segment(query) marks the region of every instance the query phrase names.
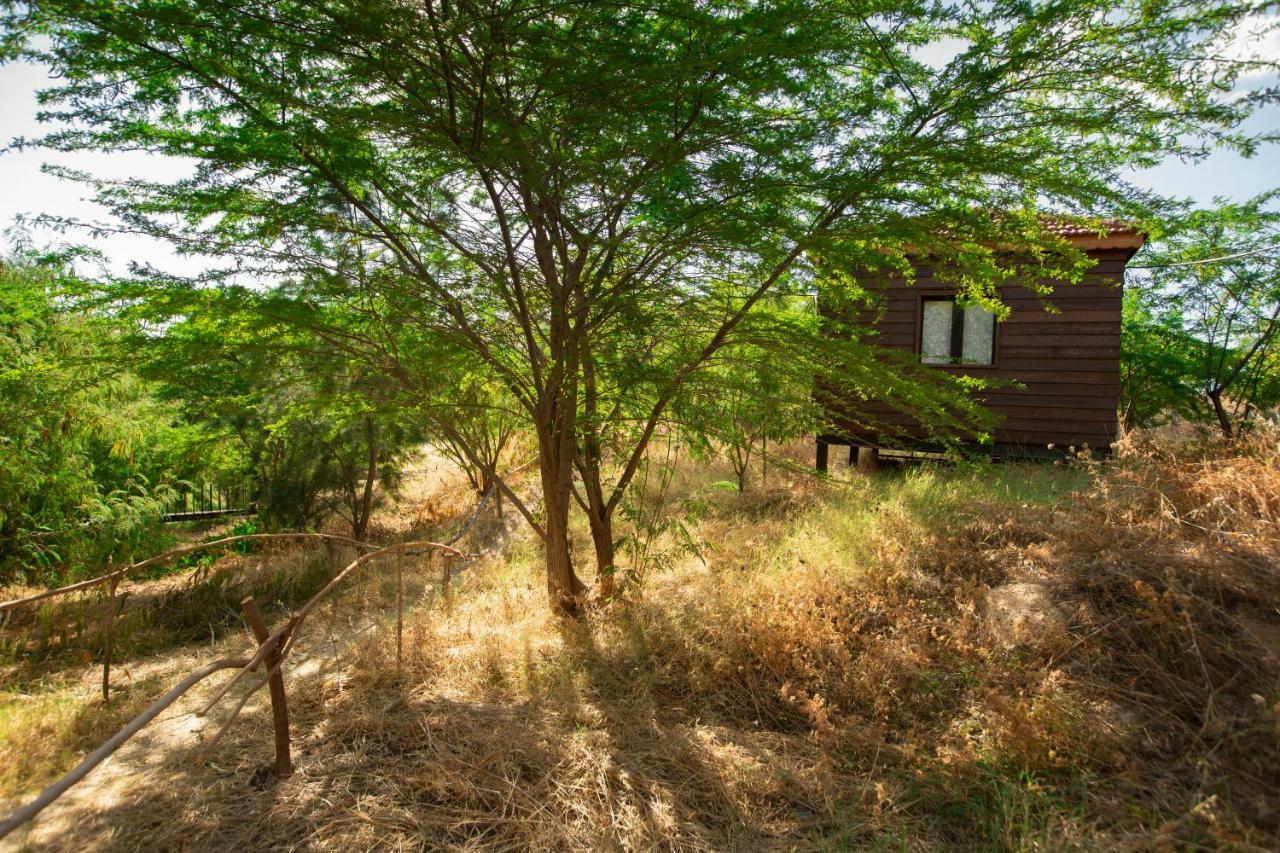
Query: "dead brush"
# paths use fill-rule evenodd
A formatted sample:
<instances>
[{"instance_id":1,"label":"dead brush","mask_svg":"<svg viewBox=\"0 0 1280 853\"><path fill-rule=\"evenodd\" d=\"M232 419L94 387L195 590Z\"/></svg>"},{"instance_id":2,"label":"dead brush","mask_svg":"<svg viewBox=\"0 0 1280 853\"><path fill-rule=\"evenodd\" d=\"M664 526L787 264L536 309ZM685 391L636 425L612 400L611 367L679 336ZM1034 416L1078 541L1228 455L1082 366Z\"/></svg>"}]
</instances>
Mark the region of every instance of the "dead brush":
<instances>
[{"instance_id":1,"label":"dead brush","mask_svg":"<svg viewBox=\"0 0 1280 853\"><path fill-rule=\"evenodd\" d=\"M404 657L397 662L393 628L371 631L297 693L296 724L306 757L295 776L265 797L246 783L263 737L248 725L230 735L245 751L232 771L184 766L179 784L145 783L110 820L119 847L163 840L230 847L396 848L471 849L848 849L890 842L911 849L1152 848L1186 846L1276 847L1280 727L1280 666L1247 628L1280 632L1275 560L1261 533L1273 520L1276 452L1262 447L1140 452L1082 471L1058 468L934 469L815 486L812 501L788 510L755 512L754 497L720 492L696 532L718 544L708 559L677 557L582 624L566 627L547 617L536 543L525 539L504 558L481 561L457 578L452 596L423 598L407 619ZM981 607L986 590L1030 577L1050 588L1070 622L1060 643L1006 647L992 641ZM680 471L675 494L701 489L700 471ZM1189 515L1204 502L1215 502L1213 514ZM203 789L198 809L189 802L193 784Z\"/></svg>"},{"instance_id":2,"label":"dead brush","mask_svg":"<svg viewBox=\"0 0 1280 853\"><path fill-rule=\"evenodd\" d=\"M1136 434L1122 448L1118 464L1100 484L1104 496L1114 496L1107 508L1134 513L1134 518L1150 525L1160 521L1186 528L1185 535L1192 539L1200 535L1218 539L1224 548L1260 549L1265 557L1274 559L1280 551L1280 469L1280 428L1267 426L1229 445L1206 439L1168 444Z\"/></svg>"},{"instance_id":3,"label":"dead brush","mask_svg":"<svg viewBox=\"0 0 1280 853\"><path fill-rule=\"evenodd\" d=\"M1138 758L1170 808L1187 811L1214 794L1222 806L1212 827L1222 841L1248 841L1251 826L1271 833L1280 828L1280 806L1271 800L1280 783L1276 730L1278 672L1254 637L1243 629L1246 619L1280 630L1280 557L1276 536L1280 505L1280 457L1273 433L1231 447L1209 444L1174 449L1138 439L1097 482L1096 491L1054 529L1061 547L1073 555L1072 589L1084 602L1078 643L1060 662L1094 703L1112 705L1111 719L1126 729L1130 758Z\"/></svg>"}]
</instances>

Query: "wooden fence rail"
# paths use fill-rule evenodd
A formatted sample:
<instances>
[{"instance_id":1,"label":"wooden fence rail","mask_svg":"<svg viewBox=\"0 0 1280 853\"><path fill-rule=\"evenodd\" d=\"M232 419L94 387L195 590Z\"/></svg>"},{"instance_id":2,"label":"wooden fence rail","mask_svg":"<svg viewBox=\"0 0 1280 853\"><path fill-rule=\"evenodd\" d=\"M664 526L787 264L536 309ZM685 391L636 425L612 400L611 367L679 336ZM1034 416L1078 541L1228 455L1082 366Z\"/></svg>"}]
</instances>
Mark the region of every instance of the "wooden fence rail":
<instances>
[{"instance_id":1,"label":"wooden fence rail","mask_svg":"<svg viewBox=\"0 0 1280 853\"><path fill-rule=\"evenodd\" d=\"M276 533L244 534L178 548L132 564L107 574L29 596L0 603L0 613L46 599L93 587L97 585L118 583L130 575L157 566L186 555L245 541L292 540L312 540L343 544L362 549L376 550L380 547L349 538L330 534L285 532Z\"/></svg>"},{"instance_id":2,"label":"wooden fence rail","mask_svg":"<svg viewBox=\"0 0 1280 853\"><path fill-rule=\"evenodd\" d=\"M301 626L310 612L360 566L380 557L396 555L397 658L399 662L403 636L403 596L402 557L426 553L440 553L448 559L466 556L452 546L469 532L495 490L492 486L481 498L465 522L445 542L417 541L378 546L336 535L312 533L247 534L179 548L133 564L106 575L0 604L0 612L102 584L109 584L108 608L113 617L119 609L114 603L116 586L127 575L185 555L242 541L292 539L324 541L326 545L345 544L368 551L353 560L273 632L268 629L252 597L242 600L242 610L257 645L250 657L220 659L192 672L32 801L15 810L0 823L0 840L44 810L190 689L220 670L236 669L234 674L196 714L204 717L245 677L265 664L266 676L245 693L219 731L203 749L209 749L219 741L251 698L262 686L270 686L275 754L274 770L278 778L286 778L293 772L283 663L296 644ZM104 657L103 696L109 696L110 649ZM447 562L441 583L447 584L451 575Z\"/></svg>"},{"instance_id":3,"label":"wooden fence rail","mask_svg":"<svg viewBox=\"0 0 1280 853\"><path fill-rule=\"evenodd\" d=\"M11 813L0 825L0 839L4 838L15 829L33 818L83 778L94 768L121 747L124 743L199 682L220 670L243 667L249 661L239 658L229 658L213 662L191 673L162 697L156 701L103 744L87 756L72 770L45 790L35 799Z\"/></svg>"},{"instance_id":4,"label":"wooden fence rail","mask_svg":"<svg viewBox=\"0 0 1280 853\"><path fill-rule=\"evenodd\" d=\"M243 601L243 609L258 646L248 658L229 658L213 662L191 673L84 759L72 770L31 801L13 812L0 823L0 840L39 814L190 689L217 671L235 669L235 673L198 713L206 715L247 675L265 664L267 676L244 696L213 741L217 741L236 718L251 696L264 685L271 684L276 773L283 778L292 773L287 710L282 665L297 643L300 628L308 615L348 577L360 567L378 558L393 555L402 556L437 552L451 559L465 555L448 544L427 541L414 541L381 547L363 545L372 550L357 557L274 631L268 631L251 597ZM197 550L202 546L189 546L151 559L91 581L6 603L0 609L7 609L99 583L115 581L132 570ZM203 543L204 547L262 537L279 537L344 539L320 534L259 534ZM398 613L397 630L402 630L402 613ZM397 596L398 610L403 604L402 597Z\"/></svg>"}]
</instances>

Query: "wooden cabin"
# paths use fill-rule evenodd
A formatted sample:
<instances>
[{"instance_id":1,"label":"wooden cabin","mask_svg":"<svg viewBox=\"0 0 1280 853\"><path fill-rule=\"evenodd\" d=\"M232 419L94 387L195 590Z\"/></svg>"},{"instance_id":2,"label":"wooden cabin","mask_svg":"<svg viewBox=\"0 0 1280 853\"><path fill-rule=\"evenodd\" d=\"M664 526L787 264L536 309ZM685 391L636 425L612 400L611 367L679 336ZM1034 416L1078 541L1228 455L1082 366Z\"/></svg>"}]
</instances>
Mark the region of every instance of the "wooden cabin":
<instances>
[{"instance_id":1,"label":"wooden cabin","mask_svg":"<svg viewBox=\"0 0 1280 853\"><path fill-rule=\"evenodd\" d=\"M876 330L870 342L917 352L921 361L936 370L1015 381L1022 387L1004 387L981 392L981 401L1002 419L990 444L978 449L997 457L1039 457L1061 455L1085 446L1105 453L1117 436L1122 293L1126 265L1145 240L1140 231L1112 222L1101 236L1099 230L1063 224L1053 230L1095 260L1081 284L1044 282L1054 287L1047 299L1059 312L1049 313L1041 296L1022 286L999 287L1000 300L1012 310L1002 322L980 306L961 307L956 303L955 289L937 280L930 266L920 264L913 285L894 275L881 274L865 279L869 288L881 296L881 304L863 310L859 319ZM856 424L849 413L852 405L827 405L834 433L818 436L817 463L825 471L831 445L848 447L851 465L860 447L863 458L873 465L878 449L935 450L912 419L894 410L891 400L858 401Z\"/></svg>"}]
</instances>

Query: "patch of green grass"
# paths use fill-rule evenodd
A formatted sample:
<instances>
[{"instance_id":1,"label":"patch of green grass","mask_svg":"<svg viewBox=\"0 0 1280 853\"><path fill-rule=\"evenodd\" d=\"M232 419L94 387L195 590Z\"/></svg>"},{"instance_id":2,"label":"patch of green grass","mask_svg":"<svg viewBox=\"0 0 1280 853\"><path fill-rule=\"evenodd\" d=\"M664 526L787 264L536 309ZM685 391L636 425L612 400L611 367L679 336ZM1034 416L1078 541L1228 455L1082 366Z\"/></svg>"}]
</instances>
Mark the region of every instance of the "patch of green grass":
<instances>
[{"instance_id":1,"label":"patch of green grass","mask_svg":"<svg viewBox=\"0 0 1280 853\"><path fill-rule=\"evenodd\" d=\"M1079 467L1041 464L949 465L927 463L903 468L889 468L870 476L860 476L835 487L839 490L807 509L780 529L779 546L762 549L761 559L786 572L798 563L827 567L840 573L882 572L908 559L914 546L931 537L948 537L976 519L991 520L1001 515L1012 516L1026 509L1049 507L1067 500L1070 495L1087 486L1092 475Z\"/></svg>"},{"instance_id":2,"label":"patch of green grass","mask_svg":"<svg viewBox=\"0 0 1280 853\"><path fill-rule=\"evenodd\" d=\"M1011 763L980 762L966 775L933 775L923 777L910 786L912 820L931 836L966 849L1017 851L1068 849L1083 845L1086 835L1087 784L1082 776L1069 774L1060 779L1048 779Z\"/></svg>"}]
</instances>

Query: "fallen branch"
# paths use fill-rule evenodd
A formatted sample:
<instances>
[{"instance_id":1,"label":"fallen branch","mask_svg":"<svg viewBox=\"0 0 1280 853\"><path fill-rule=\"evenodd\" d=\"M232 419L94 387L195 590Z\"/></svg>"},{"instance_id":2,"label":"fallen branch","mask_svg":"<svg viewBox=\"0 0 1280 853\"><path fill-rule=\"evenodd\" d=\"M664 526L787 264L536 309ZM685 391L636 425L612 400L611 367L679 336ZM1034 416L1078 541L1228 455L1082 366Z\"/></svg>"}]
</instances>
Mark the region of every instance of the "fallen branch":
<instances>
[{"instance_id":1,"label":"fallen branch","mask_svg":"<svg viewBox=\"0 0 1280 853\"><path fill-rule=\"evenodd\" d=\"M496 481L485 492L468 518L459 529L442 544L451 545L455 543L468 533L478 519L487 502L494 493L497 488Z\"/></svg>"}]
</instances>

